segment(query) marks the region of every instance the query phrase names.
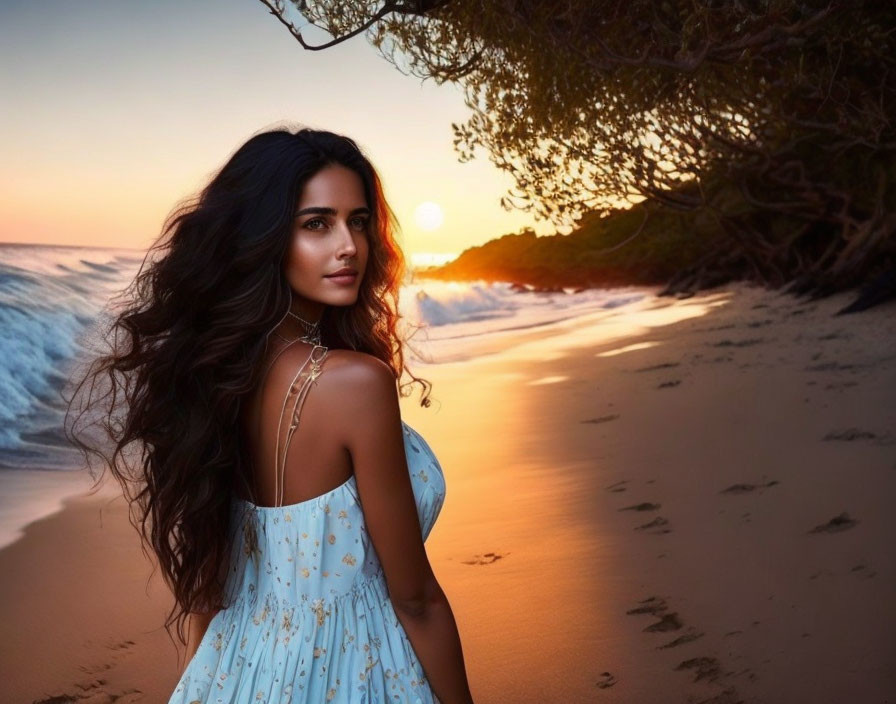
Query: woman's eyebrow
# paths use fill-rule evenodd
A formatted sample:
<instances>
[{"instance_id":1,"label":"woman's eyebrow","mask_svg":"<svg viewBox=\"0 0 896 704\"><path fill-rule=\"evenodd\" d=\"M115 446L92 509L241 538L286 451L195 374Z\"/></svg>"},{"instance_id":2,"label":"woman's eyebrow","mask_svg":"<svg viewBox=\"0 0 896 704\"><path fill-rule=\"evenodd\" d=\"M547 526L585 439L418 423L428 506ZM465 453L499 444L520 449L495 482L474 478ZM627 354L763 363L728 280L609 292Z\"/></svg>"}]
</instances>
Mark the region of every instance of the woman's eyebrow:
<instances>
[{"instance_id":1,"label":"woman's eyebrow","mask_svg":"<svg viewBox=\"0 0 896 704\"><path fill-rule=\"evenodd\" d=\"M296 217L308 214L331 215L335 215L337 211L335 209L327 207L307 207L297 212ZM349 213L350 215L363 214L370 214L370 209L366 207L360 207L354 209Z\"/></svg>"}]
</instances>

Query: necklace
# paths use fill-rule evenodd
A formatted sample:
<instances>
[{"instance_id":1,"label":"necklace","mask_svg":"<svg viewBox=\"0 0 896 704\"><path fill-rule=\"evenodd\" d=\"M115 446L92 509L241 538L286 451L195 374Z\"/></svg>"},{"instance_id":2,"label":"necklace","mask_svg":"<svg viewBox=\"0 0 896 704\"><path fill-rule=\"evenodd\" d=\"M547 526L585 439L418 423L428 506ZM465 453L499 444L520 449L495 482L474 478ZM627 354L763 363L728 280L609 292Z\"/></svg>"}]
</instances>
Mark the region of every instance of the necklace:
<instances>
[{"instance_id":1,"label":"necklace","mask_svg":"<svg viewBox=\"0 0 896 704\"><path fill-rule=\"evenodd\" d=\"M291 311L287 311L288 314L299 321L305 332L292 340L285 338L274 330L274 334L283 341L289 343L297 341L304 341L316 345L320 345L321 341L320 324L320 320L313 323L305 320Z\"/></svg>"}]
</instances>

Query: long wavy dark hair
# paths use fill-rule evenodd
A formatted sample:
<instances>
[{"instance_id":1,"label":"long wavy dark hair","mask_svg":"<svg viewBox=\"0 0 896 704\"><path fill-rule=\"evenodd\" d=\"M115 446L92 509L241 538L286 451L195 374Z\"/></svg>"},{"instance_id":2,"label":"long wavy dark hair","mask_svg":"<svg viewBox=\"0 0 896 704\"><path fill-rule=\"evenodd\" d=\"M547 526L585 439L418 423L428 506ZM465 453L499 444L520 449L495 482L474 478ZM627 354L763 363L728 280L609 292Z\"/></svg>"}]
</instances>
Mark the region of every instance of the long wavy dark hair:
<instances>
[{"instance_id":1,"label":"long wavy dark hair","mask_svg":"<svg viewBox=\"0 0 896 704\"><path fill-rule=\"evenodd\" d=\"M186 643L183 627L189 613L222 609L230 549L229 508L234 483L248 476L237 419L243 400L261 379L261 360L270 331L283 319L291 302L291 291L283 270L293 232L295 212L304 184L324 167L335 163L356 171L362 180L371 217L368 261L356 303L343 307L326 306L321 323L322 344L330 348L354 349L374 356L391 366L398 383L405 369L414 381L399 386L400 395L413 382L423 384L422 406L429 407L428 382L413 375L405 365L399 328L398 295L406 263L393 237L399 223L386 201L377 172L353 140L324 130L279 128L254 135L234 153L199 194L181 202L167 218L159 238L148 251L133 282L120 295L120 308L106 316L110 326L101 333L106 350L90 359L68 402L64 424L66 436L83 453L97 489L107 467L122 487L145 555L149 546L176 600L165 622L166 632L176 622L179 641ZM99 459L99 474L92 469L91 458Z\"/></svg>"}]
</instances>

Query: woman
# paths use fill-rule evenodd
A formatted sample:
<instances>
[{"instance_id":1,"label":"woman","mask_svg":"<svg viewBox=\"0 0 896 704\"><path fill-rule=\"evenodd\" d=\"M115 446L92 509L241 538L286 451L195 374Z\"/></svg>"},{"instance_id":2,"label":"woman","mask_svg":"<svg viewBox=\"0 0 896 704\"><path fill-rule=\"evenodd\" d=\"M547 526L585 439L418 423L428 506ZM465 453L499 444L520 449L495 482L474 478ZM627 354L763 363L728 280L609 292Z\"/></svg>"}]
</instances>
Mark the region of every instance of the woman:
<instances>
[{"instance_id":1,"label":"woman","mask_svg":"<svg viewBox=\"0 0 896 704\"><path fill-rule=\"evenodd\" d=\"M445 485L441 467L424 439L401 420L396 385L404 367L396 301L404 264L392 234L395 223L374 168L352 140L326 131L279 129L255 135L239 148L196 199L173 213L153 250L163 255L136 276L132 298L112 322L117 345L93 364L87 376L111 384L112 405L103 425L115 448L107 456L85 435L71 434L76 445L103 458L141 518L141 536L151 547L176 600L165 627L176 621L180 641L188 619L187 662L169 702L471 702L459 636L450 606L433 573L423 545L443 505ZM142 448L132 467L122 457L131 442ZM118 398L124 401L123 421L114 419Z\"/></svg>"}]
</instances>

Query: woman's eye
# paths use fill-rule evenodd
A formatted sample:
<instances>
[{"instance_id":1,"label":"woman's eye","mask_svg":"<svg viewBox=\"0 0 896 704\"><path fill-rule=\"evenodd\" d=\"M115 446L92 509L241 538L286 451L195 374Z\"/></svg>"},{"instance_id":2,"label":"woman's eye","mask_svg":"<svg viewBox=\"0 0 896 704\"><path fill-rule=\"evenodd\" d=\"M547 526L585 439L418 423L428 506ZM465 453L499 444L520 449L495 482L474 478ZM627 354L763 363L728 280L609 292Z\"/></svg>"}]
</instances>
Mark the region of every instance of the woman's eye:
<instances>
[{"instance_id":1,"label":"woman's eye","mask_svg":"<svg viewBox=\"0 0 896 704\"><path fill-rule=\"evenodd\" d=\"M305 223L304 227L313 230L318 230L322 228L315 227L315 224L325 225L326 224L323 220L316 218ZM367 226L368 219L363 217L353 218L354 225L360 229L365 229Z\"/></svg>"}]
</instances>

